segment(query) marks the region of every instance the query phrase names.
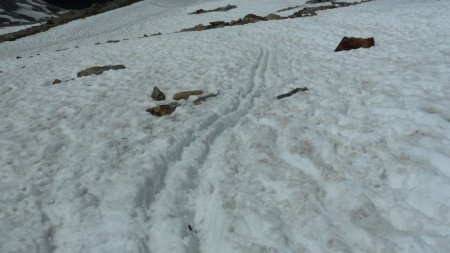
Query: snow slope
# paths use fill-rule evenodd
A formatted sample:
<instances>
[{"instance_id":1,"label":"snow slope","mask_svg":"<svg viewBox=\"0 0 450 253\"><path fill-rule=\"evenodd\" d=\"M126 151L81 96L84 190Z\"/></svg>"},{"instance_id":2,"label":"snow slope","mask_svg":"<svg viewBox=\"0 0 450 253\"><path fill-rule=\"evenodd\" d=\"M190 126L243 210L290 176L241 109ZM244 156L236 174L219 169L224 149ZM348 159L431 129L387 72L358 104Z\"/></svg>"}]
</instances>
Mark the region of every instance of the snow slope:
<instances>
[{"instance_id":1,"label":"snow slope","mask_svg":"<svg viewBox=\"0 0 450 253\"><path fill-rule=\"evenodd\" d=\"M172 33L184 28L211 21L236 19L248 13L265 14L305 2L291 1L282 2L247 0L197 2L172 0L157 2L147 1L54 28L47 32L0 45L0 253L37 252L75 253L88 252L225 252L367 252L450 253L450 76L449 1L378 0L360 5L321 12L315 17L259 23L200 32ZM177 90L200 89L220 95L200 105L186 101L170 116L155 118L144 110L159 103L149 97L154 85L171 97ZM334 49L344 35L353 36L374 36L377 44L373 48L334 53ZM125 64L126 69L71 80L79 71L93 65ZM239 7L228 12L197 15L186 14L200 8L209 9L233 3ZM279 100L275 97L296 87L308 87L310 91ZM128 39L119 43L94 45L111 39ZM164 35L139 39L142 35L158 32ZM68 82L51 85L55 78Z\"/></svg>"}]
</instances>

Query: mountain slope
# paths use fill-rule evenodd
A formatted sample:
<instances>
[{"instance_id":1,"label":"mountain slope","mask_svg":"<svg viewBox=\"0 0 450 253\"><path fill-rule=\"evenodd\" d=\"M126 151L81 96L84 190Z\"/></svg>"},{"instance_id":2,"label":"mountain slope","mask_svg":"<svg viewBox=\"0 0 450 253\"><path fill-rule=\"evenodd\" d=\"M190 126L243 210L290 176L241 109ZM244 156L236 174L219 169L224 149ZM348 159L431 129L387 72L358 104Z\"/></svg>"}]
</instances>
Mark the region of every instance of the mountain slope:
<instances>
[{"instance_id":1,"label":"mountain slope","mask_svg":"<svg viewBox=\"0 0 450 253\"><path fill-rule=\"evenodd\" d=\"M219 20L235 20L249 13L263 15L297 5L298 1L275 2L271 0L195 2L185 1L147 1L56 27L44 33L0 44L0 253L53 252L57 253L102 252L218 252L367 252L450 253L450 143L449 86L450 48L446 42L450 35L447 1L381 0L350 7L324 11L313 17L256 23L198 32L174 33L184 28ZM173 114L160 118L150 115L145 109L170 101L177 91L200 89L217 96L195 106L193 97L181 102ZM376 47L336 53L334 49L343 36L375 37ZM96 75L76 78L78 71L91 67L122 63L127 68ZM199 9L212 9L234 3L238 7L229 11L196 15L187 14ZM309 91L280 100L274 97L297 87L308 87ZM165 102L154 101L149 97L155 85L167 94ZM299 8L279 13L285 16ZM54 79L59 79L63 82L53 86ZM160 32L161 36L142 36Z\"/></svg>"},{"instance_id":2,"label":"mountain slope","mask_svg":"<svg viewBox=\"0 0 450 253\"><path fill-rule=\"evenodd\" d=\"M2 0L0 3L0 26L5 25L12 24L24 24L32 22L41 21L51 17L55 17L64 10L53 5L49 4L43 0Z\"/></svg>"}]
</instances>

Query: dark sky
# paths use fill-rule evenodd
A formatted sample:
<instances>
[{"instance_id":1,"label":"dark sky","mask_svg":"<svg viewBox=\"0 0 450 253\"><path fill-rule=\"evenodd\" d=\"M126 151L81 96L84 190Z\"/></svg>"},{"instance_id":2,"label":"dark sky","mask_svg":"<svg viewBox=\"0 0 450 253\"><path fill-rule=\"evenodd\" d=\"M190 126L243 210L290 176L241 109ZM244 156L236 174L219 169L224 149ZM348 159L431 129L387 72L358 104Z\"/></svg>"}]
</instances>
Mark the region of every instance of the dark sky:
<instances>
[{"instance_id":1,"label":"dark sky","mask_svg":"<svg viewBox=\"0 0 450 253\"><path fill-rule=\"evenodd\" d=\"M88 7L94 3L99 3L111 1L113 0L46 0L47 2L60 7L68 9L80 9Z\"/></svg>"}]
</instances>

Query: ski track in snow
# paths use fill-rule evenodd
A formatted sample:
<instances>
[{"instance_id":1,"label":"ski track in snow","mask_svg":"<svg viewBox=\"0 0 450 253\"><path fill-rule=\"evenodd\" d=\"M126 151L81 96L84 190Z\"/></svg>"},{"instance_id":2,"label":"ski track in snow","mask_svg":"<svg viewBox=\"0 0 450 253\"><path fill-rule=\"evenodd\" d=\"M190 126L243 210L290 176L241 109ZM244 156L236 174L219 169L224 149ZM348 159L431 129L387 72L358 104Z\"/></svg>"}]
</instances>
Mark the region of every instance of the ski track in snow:
<instances>
[{"instance_id":1,"label":"ski track in snow","mask_svg":"<svg viewBox=\"0 0 450 253\"><path fill-rule=\"evenodd\" d=\"M450 5L444 2L398 1L379 0L358 6L321 12L317 17L260 23L201 32L173 34L139 40L134 38L145 33L175 31L194 24L240 17L247 13L266 14L298 2L274 3L270 1L199 2L174 0L170 2L148 1L55 28L45 33L0 45L0 107L0 253L162 252L246 253L277 252L365 252L450 253L450 162L449 65L450 48L446 43L450 29L447 14ZM160 118L149 115L144 109L160 103L150 101L149 94L153 86L161 88L168 97L181 90L200 89L220 95L194 107L191 99L183 102L172 115ZM374 36L377 44L375 48L336 53L332 50L343 35ZM96 65L124 64L127 69L71 80L77 71ZM198 8L212 9L229 3L238 5L237 9L229 12L192 15L186 14ZM274 97L293 88L307 86L311 91L280 100ZM116 44L93 45L97 42L131 38ZM56 78L70 81L54 86L50 83ZM99 23L106 25L88 31L84 28Z\"/></svg>"},{"instance_id":2,"label":"ski track in snow","mask_svg":"<svg viewBox=\"0 0 450 253\"><path fill-rule=\"evenodd\" d=\"M195 188L200 182L198 173L204 165L205 161L212 150L222 148L214 145L216 139L220 137L222 133L229 131L249 113L254 105L254 99L260 97L265 85L265 75L269 54L268 49L261 49L258 59L254 67L251 75L252 81L248 89L235 94L236 98L228 107L222 115L214 115L201 125L199 132L189 138L188 145L184 147L180 157L166 169L169 174L165 182L172 185L163 187L157 200L151 205L152 213L150 216L153 221L148 231L150 231L150 241L155 242L152 246L155 249L149 251L174 252L199 252L198 239L195 234L193 221L195 213L190 207L192 201L195 197ZM162 231L161 228L166 228L171 229L168 231ZM172 210L174 213L167 213L167 210ZM181 230L179 237L175 236L179 234Z\"/></svg>"}]
</instances>

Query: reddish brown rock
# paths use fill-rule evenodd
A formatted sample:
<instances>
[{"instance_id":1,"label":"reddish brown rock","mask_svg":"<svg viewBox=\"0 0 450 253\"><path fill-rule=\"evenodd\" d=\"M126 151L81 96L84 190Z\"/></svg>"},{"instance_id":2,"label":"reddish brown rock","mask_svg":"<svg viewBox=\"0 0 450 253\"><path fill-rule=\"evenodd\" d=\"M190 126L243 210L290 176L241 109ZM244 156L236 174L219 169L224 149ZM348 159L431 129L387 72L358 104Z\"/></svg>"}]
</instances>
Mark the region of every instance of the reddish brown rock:
<instances>
[{"instance_id":1,"label":"reddish brown rock","mask_svg":"<svg viewBox=\"0 0 450 253\"><path fill-rule=\"evenodd\" d=\"M375 41L373 37L367 38L344 37L339 44L335 50L335 52L342 51L346 51L354 49L363 48L369 48L373 46L375 46Z\"/></svg>"}]
</instances>

